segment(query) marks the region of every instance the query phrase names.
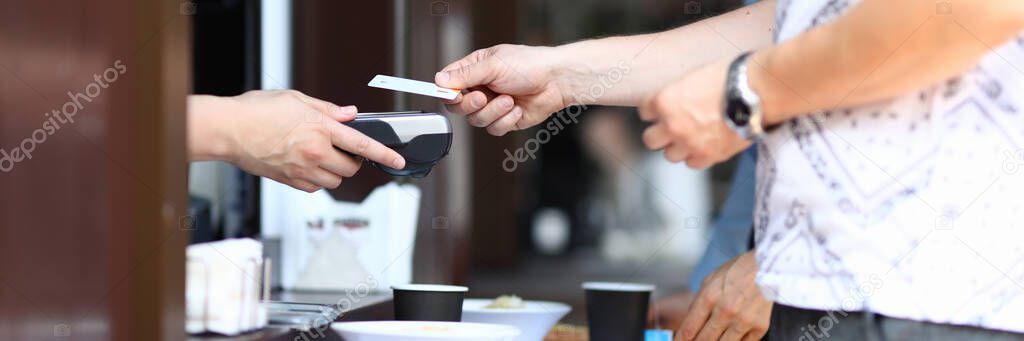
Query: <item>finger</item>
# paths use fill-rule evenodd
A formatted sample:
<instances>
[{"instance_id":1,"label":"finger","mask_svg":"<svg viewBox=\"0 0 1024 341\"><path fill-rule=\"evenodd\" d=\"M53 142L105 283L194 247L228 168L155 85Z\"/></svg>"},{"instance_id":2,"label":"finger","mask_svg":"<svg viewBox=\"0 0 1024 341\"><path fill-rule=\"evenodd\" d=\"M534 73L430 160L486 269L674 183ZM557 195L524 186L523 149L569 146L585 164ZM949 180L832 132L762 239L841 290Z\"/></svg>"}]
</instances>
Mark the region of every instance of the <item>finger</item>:
<instances>
[{"instance_id":1,"label":"finger","mask_svg":"<svg viewBox=\"0 0 1024 341\"><path fill-rule=\"evenodd\" d=\"M638 114L639 118L643 121L648 122L654 121L657 117L656 113L652 110L653 106L651 104L651 100L645 100L638 108Z\"/></svg>"},{"instance_id":2,"label":"finger","mask_svg":"<svg viewBox=\"0 0 1024 341\"><path fill-rule=\"evenodd\" d=\"M646 128L642 136L642 139L646 147L651 150L659 150L665 148L671 141L670 135L667 130L664 124L659 123Z\"/></svg>"},{"instance_id":3,"label":"finger","mask_svg":"<svg viewBox=\"0 0 1024 341\"><path fill-rule=\"evenodd\" d=\"M328 116L334 120L340 122L347 122L352 120L356 118L358 112L358 108L353 105L340 107L338 112L333 113Z\"/></svg>"},{"instance_id":4,"label":"finger","mask_svg":"<svg viewBox=\"0 0 1024 341\"><path fill-rule=\"evenodd\" d=\"M405 161L403 157L393 150L359 132L352 128L339 123L330 124L331 138L333 145L341 149L366 158L367 159L392 168L401 169L405 167Z\"/></svg>"},{"instance_id":5,"label":"finger","mask_svg":"<svg viewBox=\"0 0 1024 341\"><path fill-rule=\"evenodd\" d=\"M750 330L748 330L747 335L744 339L748 339L759 340L766 335L771 323L771 314L773 303L761 297L758 290L757 297L753 298L751 302L756 302L753 307L745 310L750 316L747 321L753 321Z\"/></svg>"},{"instance_id":6,"label":"finger","mask_svg":"<svg viewBox=\"0 0 1024 341\"><path fill-rule=\"evenodd\" d=\"M498 65L493 58L485 58L474 63L466 65L456 69L438 72L435 76L435 82L438 86L455 89L463 89L490 84L496 79L498 72Z\"/></svg>"},{"instance_id":7,"label":"finger","mask_svg":"<svg viewBox=\"0 0 1024 341\"><path fill-rule=\"evenodd\" d=\"M462 58L445 66L441 71L451 71L456 69L461 68L474 63L484 58L488 54L488 49L478 49L469 54Z\"/></svg>"},{"instance_id":8,"label":"finger","mask_svg":"<svg viewBox=\"0 0 1024 341\"><path fill-rule=\"evenodd\" d=\"M508 132L517 130L517 124L523 116L523 109L520 107L514 107L509 113L503 116L486 128L486 131L493 136L502 136L508 133Z\"/></svg>"},{"instance_id":9,"label":"finger","mask_svg":"<svg viewBox=\"0 0 1024 341\"><path fill-rule=\"evenodd\" d=\"M272 177L272 179L281 183L285 184L294 188L308 193L312 193L320 189L321 186L316 185L307 181L299 179L284 179Z\"/></svg>"},{"instance_id":10,"label":"finger","mask_svg":"<svg viewBox=\"0 0 1024 341\"><path fill-rule=\"evenodd\" d=\"M691 150L686 158L686 162L687 166L693 169L702 169L708 167L714 163L714 159L709 149L715 148L716 143L708 139L695 138L693 139L677 139L674 141L682 143L688 143L687 147Z\"/></svg>"},{"instance_id":11,"label":"finger","mask_svg":"<svg viewBox=\"0 0 1024 341\"><path fill-rule=\"evenodd\" d=\"M729 324L730 317L723 315L720 310L715 309L702 328L695 339L700 341L707 340L719 340Z\"/></svg>"},{"instance_id":12,"label":"finger","mask_svg":"<svg viewBox=\"0 0 1024 341\"><path fill-rule=\"evenodd\" d=\"M761 331L755 332L756 331L751 331L746 334L742 339L742 341L755 341L762 340L766 333L765 331Z\"/></svg>"},{"instance_id":13,"label":"finger","mask_svg":"<svg viewBox=\"0 0 1024 341\"><path fill-rule=\"evenodd\" d=\"M361 166L361 159L355 158L340 151L335 150L327 154L319 165L326 170L342 177L350 177L354 176Z\"/></svg>"},{"instance_id":14,"label":"finger","mask_svg":"<svg viewBox=\"0 0 1024 341\"><path fill-rule=\"evenodd\" d=\"M303 93L296 91L296 94L299 100L314 108L317 111L327 116L336 121L344 122L355 118L358 109L354 106L341 107L333 103L309 96Z\"/></svg>"},{"instance_id":15,"label":"finger","mask_svg":"<svg viewBox=\"0 0 1024 341\"><path fill-rule=\"evenodd\" d=\"M645 122L652 122L656 120L657 116L656 114L649 110L638 110L638 114L640 119Z\"/></svg>"},{"instance_id":16,"label":"finger","mask_svg":"<svg viewBox=\"0 0 1024 341\"><path fill-rule=\"evenodd\" d=\"M460 94L461 98L458 102L454 102L444 105L449 112L460 115L468 115L476 112L485 107L488 101L488 96L482 91L473 91L466 94Z\"/></svg>"},{"instance_id":17,"label":"finger","mask_svg":"<svg viewBox=\"0 0 1024 341\"><path fill-rule=\"evenodd\" d=\"M666 160L675 163L677 163L688 159L689 153L689 149L679 145L673 144L667 147L664 152Z\"/></svg>"},{"instance_id":18,"label":"finger","mask_svg":"<svg viewBox=\"0 0 1024 341\"><path fill-rule=\"evenodd\" d=\"M743 326L733 323L729 328L724 331L719 339L725 341L739 341L746 335L749 328L744 328Z\"/></svg>"},{"instance_id":19,"label":"finger","mask_svg":"<svg viewBox=\"0 0 1024 341\"><path fill-rule=\"evenodd\" d=\"M689 148L690 152L685 161L688 167L695 169L702 169L707 168L714 164L714 159L706 152L702 150L700 146Z\"/></svg>"},{"instance_id":20,"label":"finger","mask_svg":"<svg viewBox=\"0 0 1024 341\"><path fill-rule=\"evenodd\" d=\"M759 320L763 316L758 308L754 307L747 307L747 311L752 311L751 315L744 320L749 322L744 325L745 330L740 340L760 340L767 332L767 322Z\"/></svg>"},{"instance_id":21,"label":"finger","mask_svg":"<svg viewBox=\"0 0 1024 341\"><path fill-rule=\"evenodd\" d=\"M693 155L691 155L686 158L686 163L689 168L697 170L700 170L708 168L715 163L714 161L706 157L702 157Z\"/></svg>"},{"instance_id":22,"label":"finger","mask_svg":"<svg viewBox=\"0 0 1024 341\"><path fill-rule=\"evenodd\" d=\"M514 105L514 101L512 97L507 95L500 95L477 112L467 116L467 122L471 125L477 127L486 127L512 110Z\"/></svg>"},{"instance_id":23,"label":"finger","mask_svg":"<svg viewBox=\"0 0 1024 341\"><path fill-rule=\"evenodd\" d=\"M321 187L330 189L337 188L341 184L342 178L338 175L319 167L317 167L310 170L306 176L305 180Z\"/></svg>"},{"instance_id":24,"label":"finger","mask_svg":"<svg viewBox=\"0 0 1024 341\"><path fill-rule=\"evenodd\" d=\"M705 286L701 290L698 297L694 302L684 320L679 334L683 337L684 340L692 340L698 333L706 323L711 313L711 309L713 308L713 302L709 301L706 296Z\"/></svg>"}]
</instances>

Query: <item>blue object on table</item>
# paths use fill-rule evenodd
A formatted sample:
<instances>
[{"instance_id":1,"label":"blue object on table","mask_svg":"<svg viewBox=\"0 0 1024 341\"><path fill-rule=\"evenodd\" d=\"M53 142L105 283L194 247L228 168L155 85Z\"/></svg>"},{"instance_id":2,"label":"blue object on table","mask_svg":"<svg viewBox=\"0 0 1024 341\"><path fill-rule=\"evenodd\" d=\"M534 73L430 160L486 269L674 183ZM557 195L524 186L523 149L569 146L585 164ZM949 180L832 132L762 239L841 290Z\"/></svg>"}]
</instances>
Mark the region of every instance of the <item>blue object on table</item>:
<instances>
[{"instance_id":1,"label":"blue object on table","mask_svg":"<svg viewBox=\"0 0 1024 341\"><path fill-rule=\"evenodd\" d=\"M644 341L672 341L673 334L671 330L654 329L650 329L645 331L645 336Z\"/></svg>"}]
</instances>

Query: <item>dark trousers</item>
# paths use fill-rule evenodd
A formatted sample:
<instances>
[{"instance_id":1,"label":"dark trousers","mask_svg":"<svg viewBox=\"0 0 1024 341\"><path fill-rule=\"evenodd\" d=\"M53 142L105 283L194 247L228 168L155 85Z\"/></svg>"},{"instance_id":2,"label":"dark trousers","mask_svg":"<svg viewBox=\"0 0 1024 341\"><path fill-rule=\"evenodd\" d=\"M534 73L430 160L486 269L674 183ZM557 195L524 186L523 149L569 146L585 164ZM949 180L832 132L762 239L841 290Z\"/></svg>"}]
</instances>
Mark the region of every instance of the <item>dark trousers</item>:
<instances>
[{"instance_id":1,"label":"dark trousers","mask_svg":"<svg viewBox=\"0 0 1024 341\"><path fill-rule=\"evenodd\" d=\"M915 321L862 312L822 311L798 308L779 304L775 304L772 311L771 322L767 338L773 341L854 340L883 341L912 340L1024 340L1024 335L1009 332L973 327Z\"/></svg>"}]
</instances>

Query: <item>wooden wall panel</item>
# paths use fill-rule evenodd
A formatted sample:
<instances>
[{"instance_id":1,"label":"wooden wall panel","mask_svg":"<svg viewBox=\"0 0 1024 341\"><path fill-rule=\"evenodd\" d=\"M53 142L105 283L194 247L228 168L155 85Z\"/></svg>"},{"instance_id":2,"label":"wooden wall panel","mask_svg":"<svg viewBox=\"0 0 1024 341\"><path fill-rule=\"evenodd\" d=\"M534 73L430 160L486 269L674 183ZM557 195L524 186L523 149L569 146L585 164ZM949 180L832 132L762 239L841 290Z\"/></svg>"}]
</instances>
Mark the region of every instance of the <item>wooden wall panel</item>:
<instances>
[{"instance_id":1,"label":"wooden wall panel","mask_svg":"<svg viewBox=\"0 0 1024 341\"><path fill-rule=\"evenodd\" d=\"M523 226L523 191L529 190L528 165L514 172L507 172L502 169L502 162L506 157L505 150L515 150L523 145L530 132L514 132L501 137L489 136L484 129L474 129L472 139L473 148L472 183L472 201L478 203L472 213L470 243L471 266L482 268L505 268L513 266L519 261L520 241L520 230ZM472 50L484 48L503 43L517 43L518 19L516 15L520 1L494 1L478 0L472 2L473 14L473 25Z\"/></svg>"},{"instance_id":2,"label":"wooden wall panel","mask_svg":"<svg viewBox=\"0 0 1024 341\"><path fill-rule=\"evenodd\" d=\"M181 339L184 335L184 246L188 231L179 228L179 218L185 214L184 100L189 84L188 8L177 2L140 2L124 0L89 2L7 0L0 11L0 150L21 162L3 162L0 172L0 340L52 339L65 336L75 339L117 339L126 340Z\"/></svg>"}]
</instances>

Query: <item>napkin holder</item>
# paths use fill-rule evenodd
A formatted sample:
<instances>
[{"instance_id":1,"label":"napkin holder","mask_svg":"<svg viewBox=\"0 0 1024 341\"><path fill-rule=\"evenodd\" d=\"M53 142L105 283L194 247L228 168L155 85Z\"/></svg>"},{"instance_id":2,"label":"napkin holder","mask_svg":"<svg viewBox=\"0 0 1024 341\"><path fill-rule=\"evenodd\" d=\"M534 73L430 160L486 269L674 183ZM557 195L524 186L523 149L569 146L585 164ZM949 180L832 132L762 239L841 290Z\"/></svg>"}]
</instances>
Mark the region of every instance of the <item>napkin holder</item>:
<instances>
[{"instance_id":1,"label":"napkin holder","mask_svg":"<svg viewBox=\"0 0 1024 341\"><path fill-rule=\"evenodd\" d=\"M269 276L271 264L262 254L262 243L252 239L232 239L223 241L195 244L188 247L186 253L186 331L192 334L209 332L227 335L236 335L244 332L262 328L267 325L268 318L265 304L269 297Z\"/></svg>"}]
</instances>

